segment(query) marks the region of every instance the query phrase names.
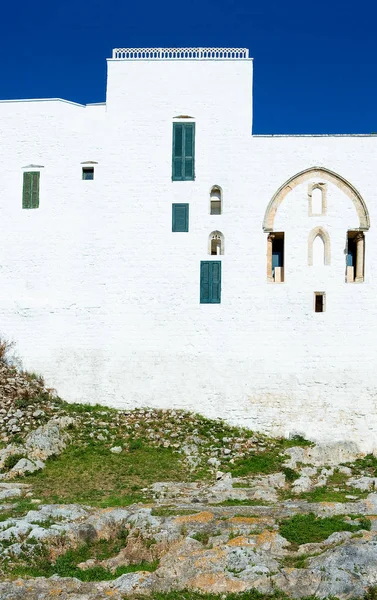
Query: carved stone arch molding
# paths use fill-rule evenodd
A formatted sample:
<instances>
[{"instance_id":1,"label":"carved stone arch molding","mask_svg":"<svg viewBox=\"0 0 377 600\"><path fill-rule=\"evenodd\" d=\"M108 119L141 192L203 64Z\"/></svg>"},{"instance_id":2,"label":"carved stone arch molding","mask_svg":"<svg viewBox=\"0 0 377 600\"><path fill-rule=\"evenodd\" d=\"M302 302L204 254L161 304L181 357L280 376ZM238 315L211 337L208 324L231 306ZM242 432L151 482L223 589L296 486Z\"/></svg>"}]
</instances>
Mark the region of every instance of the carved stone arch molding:
<instances>
[{"instance_id":1,"label":"carved stone arch molding","mask_svg":"<svg viewBox=\"0 0 377 600\"><path fill-rule=\"evenodd\" d=\"M313 267L313 245L314 241L318 235L322 239L324 246L324 265L330 265L331 259L331 246L330 237L328 233L324 228L320 227L316 227L310 232L308 240L308 265Z\"/></svg>"},{"instance_id":2,"label":"carved stone arch molding","mask_svg":"<svg viewBox=\"0 0 377 600\"><path fill-rule=\"evenodd\" d=\"M368 230L370 226L369 214L365 203L359 192L345 179L339 175L323 167L312 167L295 175L283 184L274 195L268 205L265 214L263 224L263 228L265 232L272 232L274 229L274 220L278 209L280 205L289 192L293 190L296 186L312 178L319 178L335 185L345 193L353 202L359 218L359 228L362 232Z\"/></svg>"}]
</instances>

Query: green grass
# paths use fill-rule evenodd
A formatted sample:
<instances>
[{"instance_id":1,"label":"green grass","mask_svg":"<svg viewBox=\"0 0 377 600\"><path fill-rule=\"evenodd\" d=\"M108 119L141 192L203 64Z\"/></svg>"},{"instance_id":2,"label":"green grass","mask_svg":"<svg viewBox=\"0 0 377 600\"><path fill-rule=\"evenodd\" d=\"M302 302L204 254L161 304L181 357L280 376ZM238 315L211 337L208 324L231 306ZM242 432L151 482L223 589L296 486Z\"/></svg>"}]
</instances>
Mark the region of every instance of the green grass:
<instances>
[{"instance_id":1,"label":"green grass","mask_svg":"<svg viewBox=\"0 0 377 600\"><path fill-rule=\"evenodd\" d=\"M242 500L230 498L226 500L216 504L210 504L213 506L262 506L267 504L264 501L260 500L256 500L246 499Z\"/></svg>"},{"instance_id":2,"label":"green grass","mask_svg":"<svg viewBox=\"0 0 377 600\"><path fill-rule=\"evenodd\" d=\"M288 600L288 596L283 592L278 590L271 594L267 594L259 592L256 590L250 590L246 592L236 593L219 593L221 594L207 593L190 590L189 590L167 592L155 592L148 596L148 600L282 600L280 599ZM135 595L132 600L146 600L146 597L141 595ZM370 598L367 600L377 600L374 598Z\"/></svg>"},{"instance_id":3,"label":"green grass","mask_svg":"<svg viewBox=\"0 0 377 600\"><path fill-rule=\"evenodd\" d=\"M4 462L4 469L7 471L11 469L17 464L19 460L25 457L25 455L23 454L14 454L7 457Z\"/></svg>"},{"instance_id":4,"label":"green grass","mask_svg":"<svg viewBox=\"0 0 377 600\"><path fill-rule=\"evenodd\" d=\"M0 512L0 522L6 521L11 518L18 518L25 515L29 510L37 509L38 507L27 499L21 499L13 504L11 508Z\"/></svg>"},{"instance_id":5,"label":"green grass","mask_svg":"<svg viewBox=\"0 0 377 600\"><path fill-rule=\"evenodd\" d=\"M169 448L152 447L142 443L132 451L114 455L103 443L92 442L82 446L70 445L60 456L48 460L44 470L27 477L27 483L33 484L33 495L39 498L45 503L81 503L104 507L125 505L143 501L146 497L139 491L156 481L189 481L191 477L180 456Z\"/></svg>"},{"instance_id":6,"label":"green grass","mask_svg":"<svg viewBox=\"0 0 377 600\"><path fill-rule=\"evenodd\" d=\"M283 455L284 451L293 446L313 446L312 442L306 440L300 436L288 439L282 438L278 438L268 441L270 448L262 452L254 453L250 453L245 457L235 460L234 464L231 469L232 477L243 477L248 475L263 474L270 474L284 470L282 464L288 458ZM294 473L292 469L284 469L288 472L288 477L293 477ZM295 479L289 479L290 482Z\"/></svg>"},{"instance_id":7,"label":"green grass","mask_svg":"<svg viewBox=\"0 0 377 600\"><path fill-rule=\"evenodd\" d=\"M297 546L302 544L320 542L326 539L334 532L347 531L355 532L362 529L370 529L372 523L367 519L363 518L357 523L346 522L342 516L335 516L322 518L316 517L314 513L310 513L305 515L296 515L289 519L284 520L280 522L280 534L288 540L292 545Z\"/></svg>"},{"instance_id":8,"label":"green grass","mask_svg":"<svg viewBox=\"0 0 377 600\"><path fill-rule=\"evenodd\" d=\"M204 545L207 545L209 540L210 534L209 532L197 532L189 536L197 541L198 541Z\"/></svg>"},{"instance_id":9,"label":"green grass","mask_svg":"<svg viewBox=\"0 0 377 600\"><path fill-rule=\"evenodd\" d=\"M305 500L312 503L321 502L338 502L345 503L355 501L345 496L354 496L358 498L365 498L369 492L361 492L357 490L347 488L347 489L336 491L332 488L327 486L323 486L321 487L315 488L311 491L302 493L294 497Z\"/></svg>"},{"instance_id":10,"label":"green grass","mask_svg":"<svg viewBox=\"0 0 377 600\"><path fill-rule=\"evenodd\" d=\"M282 568L295 568L299 569L308 568L308 562L310 558L317 556L323 553L321 552L310 554L304 553L297 556L287 556L282 559L281 564Z\"/></svg>"},{"instance_id":11,"label":"green grass","mask_svg":"<svg viewBox=\"0 0 377 600\"><path fill-rule=\"evenodd\" d=\"M193 510L181 509L172 506L170 507L157 507L152 509L151 515L154 516L166 517L171 516L184 516L198 514L198 511Z\"/></svg>"},{"instance_id":12,"label":"green grass","mask_svg":"<svg viewBox=\"0 0 377 600\"><path fill-rule=\"evenodd\" d=\"M90 544L84 544L74 549L70 549L60 556L53 563L49 558L48 548L37 541L32 555L23 563L6 568L6 574L12 577L49 577L55 574L64 577L75 577L82 581L101 581L114 579L125 573L140 571L154 571L158 566L158 560L148 563L144 561L137 564L120 566L113 572L102 566L97 566L87 569L81 569L77 565L90 559L101 561L109 558L119 553L126 544L128 530L122 529L116 537L109 540L103 539Z\"/></svg>"},{"instance_id":13,"label":"green grass","mask_svg":"<svg viewBox=\"0 0 377 600\"><path fill-rule=\"evenodd\" d=\"M345 465L351 467L353 471L357 473L361 473L364 475L368 475L373 477L377 477L377 458L373 454L369 454L364 457L356 460L351 464Z\"/></svg>"}]
</instances>

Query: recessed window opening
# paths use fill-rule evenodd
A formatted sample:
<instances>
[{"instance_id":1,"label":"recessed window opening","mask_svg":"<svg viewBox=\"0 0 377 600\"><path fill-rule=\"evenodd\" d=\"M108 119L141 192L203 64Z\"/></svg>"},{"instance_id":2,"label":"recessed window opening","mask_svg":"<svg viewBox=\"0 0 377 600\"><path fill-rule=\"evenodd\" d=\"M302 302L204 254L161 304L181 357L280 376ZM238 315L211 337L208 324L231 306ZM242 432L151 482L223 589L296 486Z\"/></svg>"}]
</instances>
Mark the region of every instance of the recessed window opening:
<instances>
[{"instance_id":1,"label":"recessed window opening","mask_svg":"<svg viewBox=\"0 0 377 600\"><path fill-rule=\"evenodd\" d=\"M82 179L85 180L93 180L94 178L94 167L83 167L82 170Z\"/></svg>"},{"instance_id":2,"label":"recessed window opening","mask_svg":"<svg viewBox=\"0 0 377 600\"><path fill-rule=\"evenodd\" d=\"M325 264L325 248L324 241L321 235L319 233L315 238L313 244L313 265L316 266L321 266Z\"/></svg>"},{"instance_id":3,"label":"recessed window opening","mask_svg":"<svg viewBox=\"0 0 377 600\"><path fill-rule=\"evenodd\" d=\"M215 186L211 188L210 199L210 214L213 215L221 215L222 213L222 192L220 187L219 186Z\"/></svg>"},{"instance_id":4,"label":"recessed window opening","mask_svg":"<svg viewBox=\"0 0 377 600\"><path fill-rule=\"evenodd\" d=\"M317 215L322 215L324 211L323 210L323 190L319 187L314 187L312 190L312 214Z\"/></svg>"},{"instance_id":5,"label":"recessed window opening","mask_svg":"<svg viewBox=\"0 0 377 600\"><path fill-rule=\"evenodd\" d=\"M346 261L346 283L359 282L363 282L364 278L365 247L365 237L362 231L348 231L347 234Z\"/></svg>"},{"instance_id":6,"label":"recessed window opening","mask_svg":"<svg viewBox=\"0 0 377 600\"><path fill-rule=\"evenodd\" d=\"M284 232L278 232L269 235L268 240L268 279L273 282L280 283L284 282Z\"/></svg>"},{"instance_id":7,"label":"recessed window opening","mask_svg":"<svg viewBox=\"0 0 377 600\"><path fill-rule=\"evenodd\" d=\"M215 231L210 234L209 239L209 254L212 255L223 255L224 253L224 238L223 234L219 231Z\"/></svg>"},{"instance_id":8,"label":"recessed window opening","mask_svg":"<svg viewBox=\"0 0 377 600\"><path fill-rule=\"evenodd\" d=\"M315 312L325 312L325 293L323 292L315 292L314 295L314 308Z\"/></svg>"}]
</instances>

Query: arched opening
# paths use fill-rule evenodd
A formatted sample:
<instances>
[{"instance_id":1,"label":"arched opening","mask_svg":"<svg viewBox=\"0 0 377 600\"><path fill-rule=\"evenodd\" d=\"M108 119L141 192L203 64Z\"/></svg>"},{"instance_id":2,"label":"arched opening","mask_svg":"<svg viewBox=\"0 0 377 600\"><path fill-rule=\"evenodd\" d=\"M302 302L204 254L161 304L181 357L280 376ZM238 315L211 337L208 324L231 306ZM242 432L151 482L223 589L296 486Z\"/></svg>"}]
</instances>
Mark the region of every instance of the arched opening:
<instances>
[{"instance_id":1,"label":"arched opening","mask_svg":"<svg viewBox=\"0 0 377 600\"><path fill-rule=\"evenodd\" d=\"M210 214L213 215L221 215L222 213L222 191L220 187L218 186L213 186L210 193Z\"/></svg>"},{"instance_id":2,"label":"arched opening","mask_svg":"<svg viewBox=\"0 0 377 600\"><path fill-rule=\"evenodd\" d=\"M330 237L327 231L321 227L316 227L310 232L308 240L308 266L317 266L330 265L331 259Z\"/></svg>"},{"instance_id":3,"label":"arched opening","mask_svg":"<svg viewBox=\"0 0 377 600\"><path fill-rule=\"evenodd\" d=\"M274 231L274 222L277 211L280 205L288 194L296 187L306 181L311 180L319 180L330 183L336 186L352 200L359 220L359 225L358 230L363 231L369 230L370 224L369 214L365 203L360 193L345 179L339 175L323 167L312 167L301 172L295 175L288 180L279 188L270 201L266 209L263 224L263 228L265 232L270 232ZM317 186L322 187L322 204L324 200L324 184L322 183Z\"/></svg>"},{"instance_id":4,"label":"arched opening","mask_svg":"<svg viewBox=\"0 0 377 600\"><path fill-rule=\"evenodd\" d=\"M324 241L321 235L319 233L315 238L313 244L313 265L316 266L321 266L325 264L325 250Z\"/></svg>"},{"instance_id":5,"label":"arched opening","mask_svg":"<svg viewBox=\"0 0 377 600\"><path fill-rule=\"evenodd\" d=\"M215 231L210 234L209 239L209 254L212 255L223 255L224 253L224 237L222 233L218 231Z\"/></svg>"}]
</instances>

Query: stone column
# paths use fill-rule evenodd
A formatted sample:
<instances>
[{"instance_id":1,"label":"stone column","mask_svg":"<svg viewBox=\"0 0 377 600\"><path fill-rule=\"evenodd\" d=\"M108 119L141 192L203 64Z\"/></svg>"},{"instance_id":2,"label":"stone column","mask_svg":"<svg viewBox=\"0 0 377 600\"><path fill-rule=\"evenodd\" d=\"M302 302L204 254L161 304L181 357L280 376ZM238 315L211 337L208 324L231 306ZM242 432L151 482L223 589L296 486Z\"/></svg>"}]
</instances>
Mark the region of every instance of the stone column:
<instances>
[{"instance_id":1,"label":"stone column","mask_svg":"<svg viewBox=\"0 0 377 600\"><path fill-rule=\"evenodd\" d=\"M275 234L271 233L268 235L267 242L267 281L272 282L274 281L272 274L272 251L273 239L275 238Z\"/></svg>"},{"instance_id":2,"label":"stone column","mask_svg":"<svg viewBox=\"0 0 377 600\"><path fill-rule=\"evenodd\" d=\"M364 233L358 233L355 239L356 243L356 269L355 282L363 282L364 278Z\"/></svg>"}]
</instances>

